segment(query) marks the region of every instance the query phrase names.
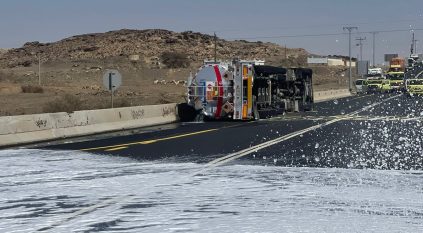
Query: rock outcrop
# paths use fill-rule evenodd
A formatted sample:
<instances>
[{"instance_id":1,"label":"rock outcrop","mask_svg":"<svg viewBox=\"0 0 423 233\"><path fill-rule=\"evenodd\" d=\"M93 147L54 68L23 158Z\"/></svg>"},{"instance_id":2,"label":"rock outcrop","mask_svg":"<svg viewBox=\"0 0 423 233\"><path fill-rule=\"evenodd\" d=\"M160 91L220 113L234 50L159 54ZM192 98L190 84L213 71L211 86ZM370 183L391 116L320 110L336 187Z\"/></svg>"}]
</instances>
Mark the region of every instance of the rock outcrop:
<instances>
[{"instance_id":1,"label":"rock outcrop","mask_svg":"<svg viewBox=\"0 0 423 233\"><path fill-rule=\"evenodd\" d=\"M41 56L44 62L62 60L67 61L100 59L104 59L114 57L127 57L131 55L139 55L140 59L148 63L159 60L162 53L171 51L184 53L192 62L201 62L205 59L211 59L214 55L214 36L188 31L179 33L160 29L136 30L122 29L122 30L73 36L56 42L50 43L30 42L26 43L20 48L11 49L0 53L0 68L11 68L21 66L29 66L37 62L37 56ZM243 40L229 41L217 38L217 52L220 59L231 59L235 58L250 59L264 59L269 60L280 58L287 58L291 61L297 59L300 64L304 60L308 53L303 49L287 49L274 43L250 42Z\"/></svg>"}]
</instances>

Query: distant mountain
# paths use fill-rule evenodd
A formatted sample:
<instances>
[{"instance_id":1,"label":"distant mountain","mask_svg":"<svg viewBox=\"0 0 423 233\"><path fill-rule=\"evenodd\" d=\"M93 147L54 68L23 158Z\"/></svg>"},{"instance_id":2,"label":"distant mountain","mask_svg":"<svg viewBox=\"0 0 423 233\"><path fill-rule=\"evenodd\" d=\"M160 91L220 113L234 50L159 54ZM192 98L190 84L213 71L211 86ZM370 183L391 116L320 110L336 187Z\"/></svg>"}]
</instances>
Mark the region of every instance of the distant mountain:
<instances>
[{"instance_id":1,"label":"distant mountain","mask_svg":"<svg viewBox=\"0 0 423 233\"><path fill-rule=\"evenodd\" d=\"M187 55L188 59L194 62L201 62L205 59L211 59L214 55L214 37L210 35L189 31L179 33L160 29L136 30L122 29L122 30L73 36L56 42L50 43L31 42L25 43L23 47L8 50L4 52L0 52L0 67L7 68L11 68L21 66L29 66L36 63L37 59L37 54L41 54L43 61L54 61L61 60L65 61L103 59L118 57L126 58L130 55L139 55L140 59L148 64L150 61L159 60L161 55L165 52L179 52ZM231 59L235 58L248 59L264 59L274 64L289 60L294 65L299 65L304 64L308 53L303 49L287 49L274 43L250 42L243 40L229 41L217 38L217 53L219 59Z\"/></svg>"}]
</instances>

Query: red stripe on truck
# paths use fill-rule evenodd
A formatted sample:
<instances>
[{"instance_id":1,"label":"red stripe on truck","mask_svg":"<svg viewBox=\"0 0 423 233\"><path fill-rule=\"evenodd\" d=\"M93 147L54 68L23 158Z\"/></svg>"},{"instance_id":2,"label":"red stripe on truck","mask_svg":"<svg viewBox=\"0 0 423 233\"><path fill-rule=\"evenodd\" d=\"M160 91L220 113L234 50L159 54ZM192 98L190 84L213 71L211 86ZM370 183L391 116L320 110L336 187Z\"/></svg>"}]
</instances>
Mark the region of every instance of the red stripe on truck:
<instances>
[{"instance_id":1,"label":"red stripe on truck","mask_svg":"<svg viewBox=\"0 0 423 233\"><path fill-rule=\"evenodd\" d=\"M219 69L217 65L216 66L215 64L214 69L216 76L218 84L218 97L217 108L215 114L215 118L220 118L222 109L223 99L223 91L224 93L223 87L221 74Z\"/></svg>"}]
</instances>

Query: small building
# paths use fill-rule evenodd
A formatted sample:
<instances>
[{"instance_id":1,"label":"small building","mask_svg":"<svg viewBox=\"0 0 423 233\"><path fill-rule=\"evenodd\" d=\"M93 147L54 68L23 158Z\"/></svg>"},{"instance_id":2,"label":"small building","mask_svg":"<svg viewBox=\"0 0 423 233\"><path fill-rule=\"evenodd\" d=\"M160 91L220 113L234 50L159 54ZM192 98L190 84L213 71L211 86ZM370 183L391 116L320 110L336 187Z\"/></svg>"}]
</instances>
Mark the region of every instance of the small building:
<instances>
[{"instance_id":1,"label":"small building","mask_svg":"<svg viewBox=\"0 0 423 233\"><path fill-rule=\"evenodd\" d=\"M307 58L307 62L309 66L349 66L349 57L341 56L311 56ZM352 61L351 66L354 67L356 66L356 59L352 57Z\"/></svg>"}]
</instances>

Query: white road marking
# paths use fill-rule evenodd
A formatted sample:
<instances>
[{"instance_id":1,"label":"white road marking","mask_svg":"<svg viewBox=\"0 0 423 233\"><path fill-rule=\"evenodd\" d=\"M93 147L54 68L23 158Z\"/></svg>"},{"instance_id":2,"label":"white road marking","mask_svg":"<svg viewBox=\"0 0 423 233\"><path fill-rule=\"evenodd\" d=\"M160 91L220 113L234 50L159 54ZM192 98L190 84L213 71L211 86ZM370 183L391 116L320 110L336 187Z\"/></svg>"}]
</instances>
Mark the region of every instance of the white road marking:
<instances>
[{"instance_id":1,"label":"white road marking","mask_svg":"<svg viewBox=\"0 0 423 233\"><path fill-rule=\"evenodd\" d=\"M46 227L41 228L36 231L42 232L46 232L51 231L55 228L77 217L87 213L92 212L98 209L109 206L118 202L124 199L124 198L128 198L128 196L120 196L115 198L109 199L104 201L88 207L81 209L70 214L66 217L65 218Z\"/></svg>"},{"instance_id":2,"label":"white road marking","mask_svg":"<svg viewBox=\"0 0 423 233\"><path fill-rule=\"evenodd\" d=\"M216 159L206 164L203 169L198 172L194 173L193 175L201 174L210 169L224 164L234 160L256 152L260 150L271 146L287 140L308 132L324 127L340 121L344 120L344 118L337 118L324 123L323 123L294 132L288 134L272 140L250 147L237 152L232 153L223 157ZM379 102L374 103L363 108L346 115L346 117L352 117L357 114L368 110L380 104L390 100L396 98L402 94L390 97Z\"/></svg>"}]
</instances>

